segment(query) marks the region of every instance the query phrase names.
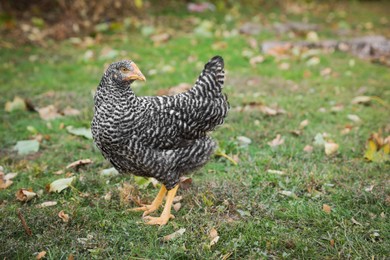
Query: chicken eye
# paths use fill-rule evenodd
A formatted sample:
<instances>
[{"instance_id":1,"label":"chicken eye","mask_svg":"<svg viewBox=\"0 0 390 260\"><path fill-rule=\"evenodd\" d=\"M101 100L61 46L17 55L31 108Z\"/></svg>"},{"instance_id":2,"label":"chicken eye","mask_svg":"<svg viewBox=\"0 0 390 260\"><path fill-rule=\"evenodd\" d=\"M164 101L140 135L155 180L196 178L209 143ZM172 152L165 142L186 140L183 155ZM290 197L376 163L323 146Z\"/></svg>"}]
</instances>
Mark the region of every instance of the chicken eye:
<instances>
[{"instance_id":1,"label":"chicken eye","mask_svg":"<svg viewBox=\"0 0 390 260\"><path fill-rule=\"evenodd\" d=\"M120 71L125 73L130 71L128 70L130 69L124 68L126 67L122 67L121 66Z\"/></svg>"}]
</instances>

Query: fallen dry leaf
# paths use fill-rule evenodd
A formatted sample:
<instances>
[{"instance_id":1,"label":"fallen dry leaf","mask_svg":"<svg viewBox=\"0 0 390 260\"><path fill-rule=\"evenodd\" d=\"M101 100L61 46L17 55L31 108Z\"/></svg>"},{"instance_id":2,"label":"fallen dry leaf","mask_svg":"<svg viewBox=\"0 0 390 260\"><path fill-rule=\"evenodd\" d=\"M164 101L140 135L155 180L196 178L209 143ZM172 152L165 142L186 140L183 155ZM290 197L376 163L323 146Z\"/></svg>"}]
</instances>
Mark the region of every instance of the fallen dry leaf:
<instances>
[{"instance_id":1,"label":"fallen dry leaf","mask_svg":"<svg viewBox=\"0 0 390 260\"><path fill-rule=\"evenodd\" d=\"M42 203L36 206L39 208L41 208L53 206L57 205L57 202L55 201L47 201Z\"/></svg>"},{"instance_id":2,"label":"fallen dry leaf","mask_svg":"<svg viewBox=\"0 0 390 260\"><path fill-rule=\"evenodd\" d=\"M322 209L325 213L330 214L331 212L331 206L330 206L327 204L323 204Z\"/></svg>"},{"instance_id":3,"label":"fallen dry leaf","mask_svg":"<svg viewBox=\"0 0 390 260\"><path fill-rule=\"evenodd\" d=\"M306 127L309 123L309 120L305 119L307 120L302 120L304 121L300 122L299 128L302 129Z\"/></svg>"},{"instance_id":4,"label":"fallen dry leaf","mask_svg":"<svg viewBox=\"0 0 390 260\"><path fill-rule=\"evenodd\" d=\"M157 34L150 37L151 40L156 44L164 43L168 41L171 37L171 35L167 33L160 33L162 34Z\"/></svg>"},{"instance_id":5,"label":"fallen dry leaf","mask_svg":"<svg viewBox=\"0 0 390 260\"><path fill-rule=\"evenodd\" d=\"M176 212L178 212L179 211L181 207L181 203L179 202L174 204L173 203L173 207Z\"/></svg>"},{"instance_id":6,"label":"fallen dry leaf","mask_svg":"<svg viewBox=\"0 0 390 260\"><path fill-rule=\"evenodd\" d=\"M373 133L370 137L367 142L366 149L364 156L364 158L370 161L377 162L385 162L390 160L390 136L386 137L387 138L382 137L382 134L380 130L378 133Z\"/></svg>"},{"instance_id":7,"label":"fallen dry leaf","mask_svg":"<svg viewBox=\"0 0 390 260\"><path fill-rule=\"evenodd\" d=\"M374 186L375 185L370 185L370 186L365 188L364 190L367 192L371 192L373 190Z\"/></svg>"},{"instance_id":8,"label":"fallen dry leaf","mask_svg":"<svg viewBox=\"0 0 390 260\"><path fill-rule=\"evenodd\" d=\"M284 190L283 190L279 192L281 194L288 197L294 197L295 199L296 195L293 193L295 192Z\"/></svg>"},{"instance_id":9,"label":"fallen dry leaf","mask_svg":"<svg viewBox=\"0 0 390 260\"><path fill-rule=\"evenodd\" d=\"M119 192L120 202L121 205L124 205L129 204L130 200L139 206L143 205L137 193L137 191L134 186L126 182L122 184L122 186L118 188Z\"/></svg>"},{"instance_id":10,"label":"fallen dry leaf","mask_svg":"<svg viewBox=\"0 0 390 260\"><path fill-rule=\"evenodd\" d=\"M49 106L44 107L37 110L40 116L43 120L52 120L63 116L59 113L57 108L53 105L49 105Z\"/></svg>"},{"instance_id":11,"label":"fallen dry leaf","mask_svg":"<svg viewBox=\"0 0 390 260\"><path fill-rule=\"evenodd\" d=\"M285 172L284 171L276 170L268 169L267 172L268 173L280 175L285 175Z\"/></svg>"},{"instance_id":12,"label":"fallen dry leaf","mask_svg":"<svg viewBox=\"0 0 390 260\"><path fill-rule=\"evenodd\" d=\"M37 254L36 259L39 260L45 257L46 253L46 251L42 251Z\"/></svg>"},{"instance_id":13,"label":"fallen dry leaf","mask_svg":"<svg viewBox=\"0 0 390 260\"><path fill-rule=\"evenodd\" d=\"M277 134L276 138L269 142L268 141L268 145L272 147L276 147L284 143L284 139L282 138L280 134Z\"/></svg>"},{"instance_id":14,"label":"fallen dry leaf","mask_svg":"<svg viewBox=\"0 0 390 260\"><path fill-rule=\"evenodd\" d=\"M78 168L81 166L85 165L90 164L93 162L91 159L82 159L75 161L66 166L66 169L75 168L77 169Z\"/></svg>"},{"instance_id":15,"label":"fallen dry leaf","mask_svg":"<svg viewBox=\"0 0 390 260\"><path fill-rule=\"evenodd\" d=\"M214 228L213 227L210 231L209 235L210 241L210 246L211 246L215 245L218 241L220 237L219 238L218 233L216 229Z\"/></svg>"},{"instance_id":16,"label":"fallen dry leaf","mask_svg":"<svg viewBox=\"0 0 390 260\"><path fill-rule=\"evenodd\" d=\"M357 221L352 217L351 220L353 223L353 224L363 226L362 224Z\"/></svg>"},{"instance_id":17,"label":"fallen dry leaf","mask_svg":"<svg viewBox=\"0 0 390 260\"><path fill-rule=\"evenodd\" d=\"M176 203L181 201L182 200L182 196L175 196L173 200L173 203Z\"/></svg>"},{"instance_id":18,"label":"fallen dry leaf","mask_svg":"<svg viewBox=\"0 0 390 260\"><path fill-rule=\"evenodd\" d=\"M37 194L31 190L23 189L19 189L16 193L16 199L22 202L26 202L32 200Z\"/></svg>"},{"instance_id":19,"label":"fallen dry leaf","mask_svg":"<svg viewBox=\"0 0 390 260\"><path fill-rule=\"evenodd\" d=\"M250 58L249 62L251 65L251 66L255 67L256 65L256 64L264 62L265 58L263 57L265 56L260 55Z\"/></svg>"},{"instance_id":20,"label":"fallen dry leaf","mask_svg":"<svg viewBox=\"0 0 390 260\"><path fill-rule=\"evenodd\" d=\"M338 151L339 147L339 145L335 143L327 142L326 141L324 146L325 148L325 154L329 156L334 154Z\"/></svg>"},{"instance_id":21,"label":"fallen dry leaf","mask_svg":"<svg viewBox=\"0 0 390 260\"><path fill-rule=\"evenodd\" d=\"M320 71L320 75L323 77L330 75L332 73L332 69L328 67L326 68L325 68Z\"/></svg>"},{"instance_id":22,"label":"fallen dry leaf","mask_svg":"<svg viewBox=\"0 0 390 260\"><path fill-rule=\"evenodd\" d=\"M72 177L68 178L64 178L60 179L57 180L52 182L49 186L49 192L58 192L58 193L67 188L71 186L71 184L74 180L77 177Z\"/></svg>"},{"instance_id":23,"label":"fallen dry leaf","mask_svg":"<svg viewBox=\"0 0 390 260\"><path fill-rule=\"evenodd\" d=\"M339 112L343 110L344 110L344 105L342 104L338 104L336 105L332 107L331 106L331 111L334 112Z\"/></svg>"},{"instance_id":24,"label":"fallen dry leaf","mask_svg":"<svg viewBox=\"0 0 390 260\"><path fill-rule=\"evenodd\" d=\"M65 173L64 172L63 170L59 170L53 173L53 174L57 175L61 175Z\"/></svg>"},{"instance_id":25,"label":"fallen dry leaf","mask_svg":"<svg viewBox=\"0 0 390 260\"><path fill-rule=\"evenodd\" d=\"M359 116L353 114L349 114L348 113L347 118L356 123L360 123L362 121Z\"/></svg>"},{"instance_id":26,"label":"fallen dry leaf","mask_svg":"<svg viewBox=\"0 0 390 260\"><path fill-rule=\"evenodd\" d=\"M313 146L307 145L306 145L303 150L308 153L311 153L313 150Z\"/></svg>"},{"instance_id":27,"label":"fallen dry leaf","mask_svg":"<svg viewBox=\"0 0 390 260\"><path fill-rule=\"evenodd\" d=\"M29 226L28 226L26 221L21 211L21 209L17 209L17 214L27 235L31 236L32 234L32 232Z\"/></svg>"},{"instance_id":28,"label":"fallen dry leaf","mask_svg":"<svg viewBox=\"0 0 390 260\"><path fill-rule=\"evenodd\" d=\"M27 108L27 106L25 100L18 96L15 96L13 101L7 101L5 105L5 110L6 112L10 112L18 110L26 110Z\"/></svg>"},{"instance_id":29,"label":"fallen dry leaf","mask_svg":"<svg viewBox=\"0 0 390 260\"><path fill-rule=\"evenodd\" d=\"M62 210L58 213L58 217L62 219L63 221L63 222L67 223L69 220L69 215L67 214Z\"/></svg>"},{"instance_id":30,"label":"fallen dry leaf","mask_svg":"<svg viewBox=\"0 0 390 260\"><path fill-rule=\"evenodd\" d=\"M369 104L371 101L372 100L370 96L358 96L354 98L353 98L351 102L353 104Z\"/></svg>"},{"instance_id":31,"label":"fallen dry leaf","mask_svg":"<svg viewBox=\"0 0 390 260\"><path fill-rule=\"evenodd\" d=\"M192 178L183 176L181 177L180 178L180 183L179 181L180 189L186 190L189 189L192 184Z\"/></svg>"},{"instance_id":32,"label":"fallen dry leaf","mask_svg":"<svg viewBox=\"0 0 390 260\"><path fill-rule=\"evenodd\" d=\"M12 179L17 176L17 173L9 173L5 175L1 166L0 167L0 191L1 189L5 189L7 188L13 183Z\"/></svg>"},{"instance_id":33,"label":"fallen dry leaf","mask_svg":"<svg viewBox=\"0 0 390 260\"><path fill-rule=\"evenodd\" d=\"M104 196L104 200L106 201L110 201L112 197L112 192L110 191L111 192L107 192Z\"/></svg>"},{"instance_id":34,"label":"fallen dry leaf","mask_svg":"<svg viewBox=\"0 0 390 260\"><path fill-rule=\"evenodd\" d=\"M175 239L180 236L183 235L186 230L185 228L180 228L180 229L171 234L167 235L162 238L163 241L165 242Z\"/></svg>"},{"instance_id":35,"label":"fallen dry leaf","mask_svg":"<svg viewBox=\"0 0 390 260\"><path fill-rule=\"evenodd\" d=\"M62 112L63 115L68 116L74 116L79 115L82 113L79 110L72 108L69 106L67 106Z\"/></svg>"}]
</instances>

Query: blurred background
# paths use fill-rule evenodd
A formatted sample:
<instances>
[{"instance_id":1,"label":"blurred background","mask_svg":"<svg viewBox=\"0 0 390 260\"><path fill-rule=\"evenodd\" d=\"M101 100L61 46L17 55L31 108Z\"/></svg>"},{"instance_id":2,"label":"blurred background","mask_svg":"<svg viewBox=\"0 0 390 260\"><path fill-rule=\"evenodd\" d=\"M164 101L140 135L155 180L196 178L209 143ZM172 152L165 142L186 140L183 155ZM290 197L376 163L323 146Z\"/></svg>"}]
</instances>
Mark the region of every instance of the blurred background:
<instances>
[{"instance_id":1,"label":"blurred background","mask_svg":"<svg viewBox=\"0 0 390 260\"><path fill-rule=\"evenodd\" d=\"M156 259L309 259L315 256L319 259L383 259L390 255L389 246L390 164L390 72L390 1L250 0L177 1L133 0L2 0L0 4L0 178L0 256L11 259L30 259L44 249L50 259L96 258L121 259L130 257ZM180 193L183 197L181 211L175 212L176 220L161 230L139 225L140 215L124 213L127 208L133 207L140 190L145 198L153 198L156 191L150 181L112 175L109 165L94 146L89 126L93 115L93 95L106 67L111 63L123 59L132 59L147 78L146 83L135 82L132 86L137 95L170 95L187 90L195 81L207 61L215 55L222 55L225 61L226 79L224 91L228 95L231 108L225 124L212 133L219 145L218 152L206 166L200 170ZM73 185L61 193L51 192L46 189L54 180L74 177ZM185 226L188 231L176 240L162 243L159 239ZM20 208L32 230L32 237L26 235L15 212ZM15 197L23 188L37 194L33 198ZM71 221L64 223L58 216L61 209L69 215ZM218 233L219 241L210 243L210 230ZM84 164L73 168L68 165L85 158ZM53 206L42 206L46 201L59 203Z\"/></svg>"}]
</instances>

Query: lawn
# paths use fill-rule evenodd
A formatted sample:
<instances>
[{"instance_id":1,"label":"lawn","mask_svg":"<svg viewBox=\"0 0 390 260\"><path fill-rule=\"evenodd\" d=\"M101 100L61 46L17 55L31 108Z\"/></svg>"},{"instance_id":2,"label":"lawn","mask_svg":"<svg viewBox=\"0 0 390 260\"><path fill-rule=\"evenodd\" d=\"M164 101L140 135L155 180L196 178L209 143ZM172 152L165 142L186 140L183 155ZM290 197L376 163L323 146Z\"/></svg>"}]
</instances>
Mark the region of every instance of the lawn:
<instances>
[{"instance_id":1,"label":"lawn","mask_svg":"<svg viewBox=\"0 0 390 260\"><path fill-rule=\"evenodd\" d=\"M383 2L352 2L347 4L319 5L301 4L301 12L288 12L270 4L263 8L234 5L223 10L189 13L183 5L174 13L170 8L154 10L144 19L127 19L125 25L103 30L98 38L80 38L48 43L47 47L28 45L19 46L10 44L0 50L0 111L2 119L0 126L0 161L4 174L17 173L12 185L0 191L0 259L30 259L45 250L47 259L125 259L331 259L384 259L390 257L390 167L388 154L381 160L366 160L367 141L373 133L390 136L390 67L357 58L348 52L288 49L273 55L261 53L259 46L266 40L304 41L307 35L277 33L269 26L276 22L297 21L322 25L314 33L321 40L342 38L335 28L348 28L350 37L374 34L390 36L389 25L385 11L390 6ZM68 133L67 127L89 128L93 113L93 94L107 64L125 58L132 58L147 78L146 83L136 83L133 90L139 95L158 95L181 83L194 83L207 59L217 54L224 57L226 69L226 91L231 107L226 123L211 134L219 143L218 152L205 167L197 171L178 193L182 197L180 210L173 212L176 218L163 227L144 225L140 213L127 210L138 205L134 201L151 202L160 187L131 176L104 176L99 172L110 167L90 139ZM79 115L43 120L38 112L21 109L5 110L6 102L12 101L16 95L28 100L36 110L51 105L61 111L68 107L79 110ZM39 151L26 155L19 155L12 149L19 140L39 139ZM47 190L54 180L75 176L71 186L58 193ZM253 35L240 34L238 30L245 22L263 24L260 33ZM17 201L15 194L22 188L34 191L38 195L28 202ZM93 163L68 169L67 165L80 159L91 159ZM181 229L186 232L165 242L163 237ZM27 234L18 215L23 217L32 234ZM63 210L69 217L67 223L57 215ZM370 97L362 103L352 102L358 96ZM42 202L57 201L55 206L41 207ZM169 33L169 39L161 39L163 33ZM216 231L219 238L211 243Z\"/></svg>"}]
</instances>

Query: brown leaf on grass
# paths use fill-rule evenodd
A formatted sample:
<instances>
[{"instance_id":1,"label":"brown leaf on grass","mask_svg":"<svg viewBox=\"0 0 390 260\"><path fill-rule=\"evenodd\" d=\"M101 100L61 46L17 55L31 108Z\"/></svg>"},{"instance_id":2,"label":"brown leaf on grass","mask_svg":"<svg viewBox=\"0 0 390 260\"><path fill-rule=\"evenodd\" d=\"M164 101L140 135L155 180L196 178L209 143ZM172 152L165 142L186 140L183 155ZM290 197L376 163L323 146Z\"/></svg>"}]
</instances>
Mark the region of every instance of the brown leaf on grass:
<instances>
[{"instance_id":1,"label":"brown leaf on grass","mask_svg":"<svg viewBox=\"0 0 390 260\"><path fill-rule=\"evenodd\" d=\"M15 195L17 200L21 201L22 202L26 202L31 200L38 195L30 189L29 190L25 189L19 189L16 193Z\"/></svg>"},{"instance_id":2,"label":"brown leaf on grass","mask_svg":"<svg viewBox=\"0 0 390 260\"><path fill-rule=\"evenodd\" d=\"M289 70L290 68L290 64L286 62L282 62L282 63L278 65L278 68L281 70Z\"/></svg>"},{"instance_id":3,"label":"brown leaf on grass","mask_svg":"<svg viewBox=\"0 0 390 260\"><path fill-rule=\"evenodd\" d=\"M72 108L69 106L67 106L62 112L63 115L68 116L74 116L79 115L82 113L79 110Z\"/></svg>"},{"instance_id":4,"label":"brown leaf on grass","mask_svg":"<svg viewBox=\"0 0 390 260\"><path fill-rule=\"evenodd\" d=\"M346 125L344 128L344 129L341 130L341 134L344 135L348 134L352 129L354 127L350 125Z\"/></svg>"},{"instance_id":5,"label":"brown leaf on grass","mask_svg":"<svg viewBox=\"0 0 390 260\"><path fill-rule=\"evenodd\" d=\"M307 145L306 145L303 150L304 151L308 153L311 153L313 150L313 146Z\"/></svg>"},{"instance_id":6,"label":"brown leaf on grass","mask_svg":"<svg viewBox=\"0 0 390 260\"><path fill-rule=\"evenodd\" d=\"M150 38L155 44L159 44L167 42L171 37L171 35L167 33L163 33L159 34L156 34L151 36Z\"/></svg>"},{"instance_id":7,"label":"brown leaf on grass","mask_svg":"<svg viewBox=\"0 0 390 260\"><path fill-rule=\"evenodd\" d=\"M179 211L181 207L181 203L179 202L174 204L173 203L173 207L176 212L178 212Z\"/></svg>"},{"instance_id":8,"label":"brown leaf on grass","mask_svg":"<svg viewBox=\"0 0 390 260\"><path fill-rule=\"evenodd\" d=\"M252 102L248 103L244 103L239 109L240 112L253 111L260 111L260 112L269 116L275 116L281 114L285 114L286 112L285 110L275 105L271 107L265 105L261 103L255 102Z\"/></svg>"},{"instance_id":9,"label":"brown leaf on grass","mask_svg":"<svg viewBox=\"0 0 390 260\"><path fill-rule=\"evenodd\" d=\"M216 41L218 42L214 42L212 45L212 49L215 50L222 50L227 48L228 46L228 44L226 42L222 41Z\"/></svg>"},{"instance_id":10,"label":"brown leaf on grass","mask_svg":"<svg viewBox=\"0 0 390 260\"><path fill-rule=\"evenodd\" d=\"M325 213L330 214L331 212L331 206L330 206L327 204L323 204L322 209Z\"/></svg>"},{"instance_id":11,"label":"brown leaf on grass","mask_svg":"<svg viewBox=\"0 0 390 260\"><path fill-rule=\"evenodd\" d=\"M265 58L263 57L265 56L260 55L250 58L249 62L253 68L254 66L255 68L256 64L264 62Z\"/></svg>"},{"instance_id":12,"label":"brown leaf on grass","mask_svg":"<svg viewBox=\"0 0 390 260\"><path fill-rule=\"evenodd\" d=\"M211 246L215 245L218 241L220 237L219 238L218 233L216 229L214 228L212 228L209 233L210 242L210 246Z\"/></svg>"},{"instance_id":13,"label":"brown leaf on grass","mask_svg":"<svg viewBox=\"0 0 390 260\"><path fill-rule=\"evenodd\" d=\"M39 260L45 257L46 253L46 251L42 251L37 254L36 259Z\"/></svg>"},{"instance_id":14,"label":"brown leaf on grass","mask_svg":"<svg viewBox=\"0 0 390 260\"><path fill-rule=\"evenodd\" d=\"M305 119L307 120L302 120L304 121L300 122L299 129L303 129L304 128L309 124L309 120Z\"/></svg>"},{"instance_id":15,"label":"brown leaf on grass","mask_svg":"<svg viewBox=\"0 0 390 260\"><path fill-rule=\"evenodd\" d=\"M56 201L47 201L42 203L38 205L37 204L37 208L41 208L54 206L58 204L57 203Z\"/></svg>"},{"instance_id":16,"label":"brown leaf on grass","mask_svg":"<svg viewBox=\"0 0 390 260\"><path fill-rule=\"evenodd\" d=\"M277 134L276 138L269 142L268 143L269 146L274 147L280 146L280 145L284 143L284 140L280 134Z\"/></svg>"},{"instance_id":17,"label":"brown leaf on grass","mask_svg":"<svg viewBox=\"0 0 390 260\"><path fill-rule=\"evenodd\" d=\"M58 213L58 217L62 219L63 222L67 223L69 220L69 215L67 214L62 210Z\"/></svg>"},{"instance_id":18,"label":"brown leaf on grass","mask_svg":"<svg viewBox=\"0 0 390 260\"><path fill-rule=\"evenodd\" d=\"M351 219L352 223L356 225L362 226L364 226L352 217Z\"/></svg>"},{"instance_id":19,"label":"brown leaf on grass","mask_svg":"<svg viewBox=\"0 0 390 260\"><path fill-rule=\"evenodd\" d=\"M173 200L173 203L176 203L181 201L183 197L181 196L175 196Z\"/></svg>"},{"instance_id":20,"label":"brown leaf on grass","mask_svg":"<svg viewBox=\"0 0 390 260\"><path fill-rule=\"evenodd\" d=\"M358 96L354 98L353 98L351 102L353 104L361 104L368 105L371 101L372 100L370 96Z\"/></svg>"},{"instance_id":21,"label":"brown leaf on grass","mask_svg":"<svg viewBox=\"0 0 390 260\"><path fill-rule=\"evenodd\" d=\"M5 175L1 166L0 167L0 190L8 188L13 183L12 179L17 176L17 173L9 173Z\"/></svg>"},{"instance_id":22,"label":"brown leaf on grass","mask_svg":"<svg viewBox=\"0 0 390 260\"><path fill-rule=\"evenodd\" d=\"M192 178L183 176L179 178L181 179L180 180L179 185L180 185L180 189L187 190L191 187L192 183Z\"/></svg>"},{"instance_id":23,"label":"brown leaf on grass","mask_svg":"<svg viewBox=\"0 0 390 260\"><path fill-rule=\"evenodd\" d=\"M27 235L31 236L32 235L32 231L31 230L27 224L23 215L20 209L17 209L18 218L19 218L25 231Z\"/></svg>"},{"instance_id":24,"label":"brown leaf on grass","mask_svg":"<svg viewBox=\"0 0 390 260\"><path fill-rule=\"evenodd\" d=\"M49 106L44 107L37 110L40 116L43 120L52 120L63 116L59 113L57 108L53 105L49 105Z\"/></svg>"},{"instance_id":25,"label":"brown leaf on grass","mask_svg":"<svg viewBox=\"0 0 390 260\"><path fill-rule=\"evenodd\" d=\"M186 230L185 228L180 228L180 229L171 234L167 235L162 238L163 241L166 242L177 238L178 237L182 236Z\"/></svg>"},{"instance_id":26,"label":"brown leaf on grass","mask_svg":"<svg viewBox=\"0 0 390 260\"><path fill-rule=\"evenodd\" d=\"M60 175L64 174L64 171L63 170L59 170L57 171L52 173L56 175Z\"/></svg>"},{"instance_id":27,"label":"brown leaf on grass","mask_svg":"<svg viewBox=\"0 0 390 260\"><path fill-rule=\"evenodd\" d=\"M76 161L75 161L66 166L66 169L75 168L77 169L78 168L81 166L93 163L94 162L90 159L81 159Z\"/></svg>"},{"instance_id":28,"label":"brown leaf on grass","mask_svg":"<svg viewBox=\"0 0 390 260\"><path fill-rule=\"evenodd\" d=\"M323 77L330 75L332 73L332 69L328 67L326 68L325 68L320 71L320 75Z\"/></svg>"},{"instance_id":29,"label":"brown leaf on grass","mask_svg":"<svg viewBox=\"0 0 390 260\"><path fill-rule=\"evenodd\" d=\"M335 154L338 150L339 149L339 145L335 143L331 142L325 142L324 149L325 147L325 154L329 156Z\"/></svg>"},{"instance_id":30,"label":"brown leaf on grass","mask_svg":"<svg viewBox=\"0 0 390 260\"><path fill-rule=\"evenodd\" d=\"M338 104L334 105L332 108L331 106L331 111L334 112L339 112L343 110L344 110L344 105L342 104Z\"/></svg>"},{"instance_id":31,"label":"brown leaf on grass","mask_svg":"<svg viewBox=\"0 0 390 260\"><path fill-rule=\"evenodd\" d=\"M27 108L27 107L26 103L24 99L18 96L15 96L13 101L7 101L5 105L5 110L6 112L10 112L18 110L26 110Z\"/></svg>"},{"instance_id":32,"label":"brown leaf on grass","mask_svg":"<svg viewBox=\"0 0 390 260\"><path fill-rule=\"evenodd\" d=\"M372 191L374 187L374 185L371 185L367 187L364 189L366 192L372 192Z\"/></svg>"},{"instance_id":33,"label":"brown leaf on grass","mask_svg":"<svg viewBox=\"0 0 390 260\"><path fill-rule=\"evenodd\" d=\"M112 197L112 192L110 191L108 192L104 195L104 200L106 201L110 201Z\"/></svg>"},{"instance_id":34,"label":"brown leaf on grass","mask_svg":"<svg viewBox=\"0 0 390 260\"><path fill-rule=\"evenodd\" d=\"M143 206L141 205L143 204L138 195L136 188L132 185L131 184L124 182L121 187L118 188L119 192L120 202L121 205L125 205L129 204L130 201L134 203L139 206Z\"/></svg>"},{"instance_id":35,"label":"brown leaf on grass","mask_svg":"<svg viewBox=\"0 0 390 260\"><path fill-rule=\"evenodd\" d=\"M330 241L330 246L333 247L334 247L335 243L335 241L336 240L332 239Z\"/></svg>"},{"instance_id":36,"label":"brown leaf on grass","mask_svg":"<svg viewBox=\"0 0 390 260\"><path fill-rule=\"evenodd\" d=\"M362 121L359 116L353 114L349 114L348 113L347 118L356 123L360 123Z\"/></svg>"}]
</instances>

